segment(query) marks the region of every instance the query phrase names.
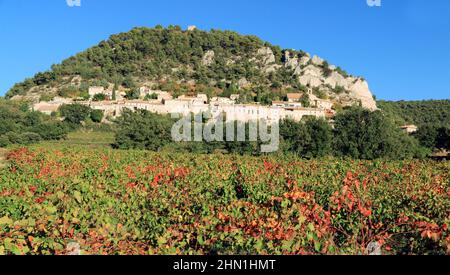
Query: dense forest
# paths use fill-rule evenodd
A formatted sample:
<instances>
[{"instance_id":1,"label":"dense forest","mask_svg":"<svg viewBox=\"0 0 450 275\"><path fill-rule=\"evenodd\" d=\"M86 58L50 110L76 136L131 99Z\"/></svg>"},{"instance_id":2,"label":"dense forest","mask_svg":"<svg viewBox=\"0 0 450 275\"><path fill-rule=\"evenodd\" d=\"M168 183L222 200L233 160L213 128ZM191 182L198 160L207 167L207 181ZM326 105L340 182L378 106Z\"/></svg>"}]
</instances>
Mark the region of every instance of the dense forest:
<instances>
[{"instance_id":1,"label":"dense forest","mask_svg":"<svg viewBox=\"0 0 450 275\"><path fill-rule=\"evenodd\" d=\"M398 126L408 124L413 124L418 126L418 131L413 135L423 147L432 150L440 149L450 150L450 100L429 100L427 101L400 101L396 102L380 101L377 104L387 118Z\"/></svg>"},{"instance_id":2,"label":"dense forest","mask_svg":"<svg viewBox=\"0 0 450 275\"><path fill-rule=\"evenodd\" d=\"M414 124L420 127L425 126L433 126L440 127L449 126L450 122L450 100L430 100L426 101L400 101L396 102L390 101L378 101L377 104L380 109L387 115L393 119L397 125Z\"/></svg>"}]
</instances>

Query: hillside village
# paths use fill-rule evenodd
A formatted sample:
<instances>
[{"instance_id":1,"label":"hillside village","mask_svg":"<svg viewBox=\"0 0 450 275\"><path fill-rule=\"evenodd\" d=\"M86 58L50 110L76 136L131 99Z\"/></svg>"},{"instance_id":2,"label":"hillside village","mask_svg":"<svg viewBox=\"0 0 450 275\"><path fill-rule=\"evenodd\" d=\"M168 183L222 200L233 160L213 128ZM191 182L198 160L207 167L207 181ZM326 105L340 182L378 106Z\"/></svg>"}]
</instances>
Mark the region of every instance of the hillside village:
<instances>
[{"instance_id":1,"label":"hillside village","mask_svg":"<svg viewBox=\"0 0 450 275\"><path fill-rule=\"evenodd\" d=\"M33 105L32 109L43 113L50 114L57 111L59 107L65 104L79 103L104 112L106 118L115 118L120 116L124 109L137 110L145 110L159 114L170 114L175 113L186 115L193 113L195 114L208 112L214 117L224 113L233 120L246 122L259 119L264 119L269 123L273 123L285 119L291 119L295 121L301 121L304 116L311 116L321 118L332 118L335 113L332 102L316 97L311 90L308 93L309 100L311 107L302 106L301 99L303 94L299 93L291 93L287 95L287 101L274 101L271 106L265 106L258 104L238 104L239 94L234 94L229 97L215 97L208 99L207 94L198 94L195 96L190 96L182 95L177 98L173 98L170 92L150 89L146 87L140 87L140 99L136 100L127 100L122 93L116 95L113 101L113 91L100 87L89 87L89 93L90 99L83 101L76 101L72 99L68 99L56 97L51 101L42 101ZM97 95L101 95L105 100L99 101L93 100Z\"/></svg>"}]
</instances>

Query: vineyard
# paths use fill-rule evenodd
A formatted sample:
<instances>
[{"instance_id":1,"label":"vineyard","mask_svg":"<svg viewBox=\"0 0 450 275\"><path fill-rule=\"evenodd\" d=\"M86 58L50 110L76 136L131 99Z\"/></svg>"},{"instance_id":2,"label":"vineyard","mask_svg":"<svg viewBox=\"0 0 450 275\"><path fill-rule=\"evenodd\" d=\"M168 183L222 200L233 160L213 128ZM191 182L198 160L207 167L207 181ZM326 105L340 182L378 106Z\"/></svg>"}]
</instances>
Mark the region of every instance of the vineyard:
<instances>
[{"instance_id":1,"label":"vineyard","mask_svg":"<svg viewBox=\"0 0 450 275\"><path fill-rule=\"evenodd\" d=\"M367 254L367 245L375 243L380 246L383 254L450 254L450 195L449 162L415 161L357 161L328 158L308 161L289 156L252 157L248 156L153 153L145 151L122 151L105 148L73 146L65 147L36 145L12 150L5 156L8 162L0 171L0 254L65 254L68 243L79 243L82 254L219 254Z\"/></svg>"}]
</instances>

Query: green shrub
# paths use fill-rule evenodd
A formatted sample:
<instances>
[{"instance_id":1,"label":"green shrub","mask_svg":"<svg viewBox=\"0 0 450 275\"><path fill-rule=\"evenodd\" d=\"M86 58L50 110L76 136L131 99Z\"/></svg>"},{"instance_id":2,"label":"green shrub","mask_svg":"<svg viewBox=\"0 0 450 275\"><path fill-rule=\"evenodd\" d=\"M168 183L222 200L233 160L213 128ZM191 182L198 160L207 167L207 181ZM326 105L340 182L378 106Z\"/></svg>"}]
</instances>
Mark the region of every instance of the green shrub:
<instances>
[{"instance_id":1,"label":"green shrub","mask_svg":"<svg viewBox=\"0 0 450 275\"><path fill-rule=\"evenodd\" d=\"M6 135L2 135L1 137L0 135L0 148L2 148L6 147L11 144L10 140L9 139Z\"/></svg>"},{"instance_id":2,"label":"green shrub","mask_svg":"<svg viewBox=\"0 0 450 275\"><path fill-rule=\"evenodd\" d=\"M69 105L62 105L59 109L59 111L62 117L64 117L64 121L74 125L79 125L84 121L89 118L91 110L90 107L84 105L78 104L71 104Z\"/></svg>"},{"instance_id":3,"label":"green shrub","mask_svg":"<svg viewBox=\"0 0 450 275\"><path fill-rule=\"evenodd\" d=\"M16 143L27 145L37 143L41 141L42 139L40 135L36 133L32 132L24 132L26 133L21 133L19 136L19 141Z\"/></svg>"},{"instance_id":4,"label":"green shrub","mask_svg":"<svg viewBox=\"0 0 450 275\"><path fill-rule=\"evenodd\" d=\"M158 95L155 93L151 93L153 94L147 94L144 99L147 100L153 100L158 99Z\"/></svg>"},{"instance_id":5,"label":"green shrub","mask_svg":"<svg viewBox=\"0 0 450 275\"><path fill-rule=\"evenodd\" d=\"M102 122L104 115L104 114L102 110L92 110L90 114L90 117L93 122L98 123Z\"/></svg>"},{"instance_id":6,"label":"green shrub","mask_svg":"<svg viewBox=\"0 0 450 275\"><path fill-rule=\"evenodd\" d=\"M397 159L410 158L416 156L420 149L417 140L409 136L397 127L379 111L374 112L358 107L351 107L337 114L335 118L334 143L335 154L339 156L346 156L358 159L374 159L386 157Z\"/></svg>"},{"instance_id":7,"label":"green shrub","mask_svg":"<svg viewBox=\"0 0 450 275\"><path fill-rule=\"evenodd\" d=\"M173 122L169 117L158 115L144 110L140 110L136 112L125 110L122 116L118 119L117 124L118 130L116 134L114 146L115 148L124 149L147 149L157 151L163 148L163 147L171 142L171 129Z\"/></svg>"},{"instance_id":8,"label":"green shrub","mask_svg":"<svg viewBox=\"0 0 450 275\"><path fill-rule=\"evenodd\" d=\"M102 94L97 94L93 96L93 101L97 101L95 102L101 101L105 101L107 99L106 95Z\"/></svg>"},{"instance_id":9,"label":"green shrub","mask_svg":"<svg viewBox=\"0 0 450 275\"><path fill-rule=\"evenodd\" d=\"M283 151L288 152L295 153L303 157L310 158L319 157L323 157L331 154L331 149L333 137L332 127L323 119L308 118L303 122L297 122L290 120L282 121L280 125L280 135L282 139L282 146Z\"/></svg>"},{"instance_id":10,"label":"green shrub","mask_svg":"<svg viewBox=\"0 0 450 275\"><path fill-rule=\"evenodd\" d=\"M63 123L59 122L55 122L51 121L52 122L48 122L40 124L34 127L33 128L33 132L38 133L44 141L45 140L58 140L66 138L68 133L68 129Z\"/></svg>"}]
</instances>

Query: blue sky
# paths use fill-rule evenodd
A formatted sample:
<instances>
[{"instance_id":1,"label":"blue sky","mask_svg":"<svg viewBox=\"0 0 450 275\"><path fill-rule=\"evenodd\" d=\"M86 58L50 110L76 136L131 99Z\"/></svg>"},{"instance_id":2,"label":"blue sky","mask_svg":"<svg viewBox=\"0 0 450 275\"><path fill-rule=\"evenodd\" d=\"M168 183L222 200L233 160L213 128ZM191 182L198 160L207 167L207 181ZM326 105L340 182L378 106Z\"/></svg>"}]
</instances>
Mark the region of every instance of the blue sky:
<instances>
[{"instance_id":1,"label":"blue sky","mask_svg":"<svg viewBox=\"0 0 450 275\"><path fill-rule=\"evenodd\" d=\"M381 7L369 7L364 0L222 0L81 0L81 7L69 7L64 0L0 0L0 95L4 94L13 84L33 75L37 72L49 69L51 65L100 42L115 33L127 31L136 26L177 25L184 27L195 25L202 29L229 29L244 34L253 34L283 48L301 49L320 56L354 74L364 76L369 82L371 89L379 99L397 100L438 99L450 98L450 0L381 0Z\"/></svg>"}]
</instances>

